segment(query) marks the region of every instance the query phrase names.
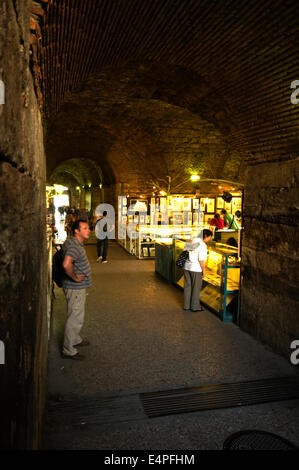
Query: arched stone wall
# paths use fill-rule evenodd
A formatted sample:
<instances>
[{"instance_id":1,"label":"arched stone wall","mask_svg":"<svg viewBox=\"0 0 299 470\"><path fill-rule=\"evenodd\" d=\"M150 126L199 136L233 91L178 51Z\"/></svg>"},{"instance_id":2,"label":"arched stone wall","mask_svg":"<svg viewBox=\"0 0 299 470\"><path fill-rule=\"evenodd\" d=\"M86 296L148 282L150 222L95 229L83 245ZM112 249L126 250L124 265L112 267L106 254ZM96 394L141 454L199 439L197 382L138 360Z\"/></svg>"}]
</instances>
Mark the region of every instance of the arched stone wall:
<instances>
[{"instance_id":1,"label":"arched stone wall","mask_svg":"<svg viewBox=\"0 0 299 470\"><path fill-rule=\"evenodd\" d=\"M47 283L45 174L45 162L42 121L29 66L29 1L22 2L1 1L0 22L0 43L2 76L6 91L5 104L0 106L0 266L0 338L5 344L5 364L0 366L1 425L0 430L1 448L39 448L41 440L41 432L45 393L45 375L47 356L47 305L46 301Z\"/></svg>"}]
</instances>

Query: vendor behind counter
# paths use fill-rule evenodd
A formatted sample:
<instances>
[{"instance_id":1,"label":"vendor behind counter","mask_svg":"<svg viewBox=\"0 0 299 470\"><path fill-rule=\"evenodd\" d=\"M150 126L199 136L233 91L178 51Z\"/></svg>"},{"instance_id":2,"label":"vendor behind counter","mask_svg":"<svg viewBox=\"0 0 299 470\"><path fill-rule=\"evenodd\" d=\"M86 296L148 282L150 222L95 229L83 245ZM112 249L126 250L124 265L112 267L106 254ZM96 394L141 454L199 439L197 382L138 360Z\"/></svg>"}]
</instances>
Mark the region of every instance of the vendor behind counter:
<instances>
[{"instance_id":1,"label":"vendor behind counter","mask_svg":"<svg viewBox=\"0 0 299 470\"><path fill-rule=\"evenodd\" d=\"M221 210L221 214L223 217L224 223L224 227L234 230L239 230L240 228L240 227L235 216L232 214L228 214L226 210L224 209Z\"/></svg>"},{"instance_id":2,"label":"vendor behind counter","mask_svg":"<svg viewBox=\"0 0 299 470\"><path fill-rule=\"evenodd\" d=\"M221 217L219 214L215 214L213 219L210 220L209 223L210 226L214 227L214 238L213 236L214 241L220 242L231 246L238 247L238 233L241 228L239 224L236 216L232 214L228 214L224 208L221 212Z\"/></svg>"}]
</instances>

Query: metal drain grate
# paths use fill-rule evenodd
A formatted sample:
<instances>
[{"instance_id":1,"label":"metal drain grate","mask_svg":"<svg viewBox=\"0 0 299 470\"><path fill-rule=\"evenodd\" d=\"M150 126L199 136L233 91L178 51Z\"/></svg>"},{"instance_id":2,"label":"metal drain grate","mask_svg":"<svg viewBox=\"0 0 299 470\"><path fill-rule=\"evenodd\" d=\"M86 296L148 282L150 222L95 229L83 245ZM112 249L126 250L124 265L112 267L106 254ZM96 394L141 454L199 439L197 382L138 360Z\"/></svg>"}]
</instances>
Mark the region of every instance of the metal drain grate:
<instances>
[{"instance_id":1,"label":"metal drain grate","mask_svg":"<svg viewBox=\"0 0 299 470\"><path fill-rule=\"evenodd\" d=\"M262 431L254 430L246 430L235 433L226 439L223 445L223 450L299 450L295 445L283 438L277 435L270 433Z\"/></svg>"},{"instance_id":2,"label":"metal drain grate","mask_svg":"<svg viewBox=\"0 0 299 470\"><path fill-rule=\"evenodd\" d=\"M153 417L164 416L172 414L186 413L207 410L265 403L269 402L299 398L299 377L282 377L259 380L203 386L199 387L140 394L140 398L145 412L148 417Z\"/></svg>"}]
</instances>

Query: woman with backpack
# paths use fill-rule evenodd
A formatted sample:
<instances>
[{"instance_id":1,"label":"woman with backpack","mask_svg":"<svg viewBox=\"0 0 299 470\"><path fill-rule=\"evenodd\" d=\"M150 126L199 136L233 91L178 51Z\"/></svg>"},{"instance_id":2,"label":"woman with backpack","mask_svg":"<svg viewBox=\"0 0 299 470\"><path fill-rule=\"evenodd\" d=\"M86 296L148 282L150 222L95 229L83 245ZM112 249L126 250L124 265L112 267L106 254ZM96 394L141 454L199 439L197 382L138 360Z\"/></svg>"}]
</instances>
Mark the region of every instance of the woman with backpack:
<instances>
[{"instance_id":1,"label":"woman with backpack","mask_svg":"<svg viewBox=\"0 0 299 470\"><path fill-rule=\"evenodd\" d=\"M184 271L184 310L199 311L204 311L200 304L200 292L202 284L202 279L205 275L205 262L207 258L207 248L206 243L212 240L213 232L207 229L204 229L199 237L197 237L186 243L184 250L188 251L189 256L183 267Z\"/></svg>"}]
</instances>

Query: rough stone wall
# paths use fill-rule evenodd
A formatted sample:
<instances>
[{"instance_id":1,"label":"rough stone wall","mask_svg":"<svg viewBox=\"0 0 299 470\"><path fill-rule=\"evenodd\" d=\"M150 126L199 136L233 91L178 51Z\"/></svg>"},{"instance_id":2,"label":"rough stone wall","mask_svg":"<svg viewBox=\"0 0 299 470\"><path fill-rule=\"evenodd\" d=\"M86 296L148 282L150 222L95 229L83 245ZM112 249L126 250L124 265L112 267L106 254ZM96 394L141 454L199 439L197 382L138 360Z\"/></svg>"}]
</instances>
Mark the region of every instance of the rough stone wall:
<instances>
[{"instance_id":1,"label":"rough stone wall","mask_svg":"<svg viewBox=\"0 0 299 470\"><path fill-rule=\"evenodd\" d=\"M245 217L242 256L242 260L244 267L244 279L242 291L241 320L241 327L285 356L290 358L290 344L292 340L299 338L299 315L298 270L299 253L298 246L299 196L298 186L299 176L299 159L286 162L274 162L248 167L246 179L244 205L244 213Z\"/></svg>"},{"instance_id":2,"label":"rough stone wall","mask_svg":"<svg viewBox=\"0 0 299 470\"><path fill-rule=\"evenodd\" d=\"M47 349L46 290L47 264L45 228L45 166L42 125L30 70L29 37L29 2L25 0L2 0L0 4L0 50L1 76L6 88L5 104L0 107L0 339L4 342L6 357L5 365L0 365L1 383L1 436L0 440L2 448L38 448L40 438L44 402L44 389Z\"/></svg>"}]
</instances>

